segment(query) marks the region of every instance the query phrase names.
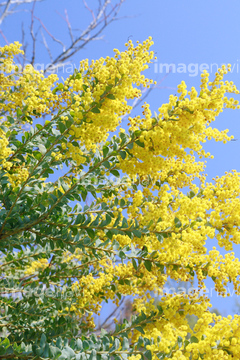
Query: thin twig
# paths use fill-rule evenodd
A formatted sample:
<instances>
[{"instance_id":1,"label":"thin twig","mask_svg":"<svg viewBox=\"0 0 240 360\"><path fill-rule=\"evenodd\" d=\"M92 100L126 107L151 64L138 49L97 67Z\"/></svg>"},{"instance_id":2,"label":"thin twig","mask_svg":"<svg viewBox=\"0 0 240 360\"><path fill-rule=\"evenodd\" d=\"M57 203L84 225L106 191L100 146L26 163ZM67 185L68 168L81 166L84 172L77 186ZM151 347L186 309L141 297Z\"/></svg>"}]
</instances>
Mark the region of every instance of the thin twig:
<instances>
[{"instance_id":1,"label":"thin twig","mask_svg":"<svg viewBox=\"0 0 240 360\"><path fill-rule=\"evenodd\" d=\"M110 318L114 316L118 309L118 307L116 307L109 315L102 324L100 324L99 328L96 330L103 328L103 327L107 322ZM125 299L124 297L120 302L119 305L119 307L124 303Z\"/></svg>"},{"instance_id":2,"label":"thin twig","mask_svg":"<svg viewBox=\"0 0 240 360\"><path fill-rule=\"evenodd\" d=\"M116 20L116 17L120 9L120 7L125 0L120 0L118 4L116 4L106 16L106 7L111 3L111 0L105 0L101 8L99 8L97 14L85 30L72 42L68 48L56 57L52 63L52 65L56 65L60 63L63 63L87 45L91 41L97 39L99 34L113 21ZM94 34L90 35L96 28L100 26L103 21L104 23ZM45 70L46 73L50 65ZM107 22L106 20L107 17Z\"/></svg>"},{"instance_id":3,"label":"thin twig","mask_svg":"<svg viewBox=\"0 0 240 360\"><path fill-rule=\"evenodd\" d=\"M2 14L0 18L0 25L1 25L4 19L8 14L8 10L11 4L11 0L8 0L6 4L5 9L4 9Z\"/></svg>"},{"instance_id":4,"label":"thin twig","mask_svg":"<svg viewBox=\"0 0 240 360\"><path fill-rule=\"evenodd\" d=\"M43 38L43 43L45 47L47 50L49 57L51 61L52 64L53 59L51 51L47 43L46 39L42 30L41 28L40 32L41 30L42 40Z\"/></svg>"},{"instance_id":5,"label":"thin twig","mask_svg":"<svg viewBox=\"0 0 240 360\"><path fill-rule=\"evenodd\" d=\"M15 5L19 6L23 4L32 3L34 1L36 0L33 0L21 0L23 1L17 0L10 0L11 5ZM0 7L7 5L8 1L6 1L1 3L0 2ZM45 1L43 0L37 0L35 1Z\"/></svg>"},{"instance_id":6,"label":"thin twig","mask_svg":"<svg viewBox=\"0 0 240 360\"><path fill-rule=\"evenodd\" d=\"M31 20L30 33L33 41L33 45L32 56L31 64L34 65L35 57L36 40L36 38L34 34L33 28L34 24L34 12L36 1L37 0L34 0L33 6L31 12Z\"/></svg>"},{"instance_id":7,"label":"thin twig","mask_svg":"<svg viewBox=\"0 0 240 360\"><path fill-rule=\"evenodd\" d=\"M63 49L64 52L65 48L65 47L64 43L53 36L43 23L41 19L39 17L35 16L33 17L38 20L43 28L52 39L54 41L62 45Z\"/></svg>"}]
</instances>

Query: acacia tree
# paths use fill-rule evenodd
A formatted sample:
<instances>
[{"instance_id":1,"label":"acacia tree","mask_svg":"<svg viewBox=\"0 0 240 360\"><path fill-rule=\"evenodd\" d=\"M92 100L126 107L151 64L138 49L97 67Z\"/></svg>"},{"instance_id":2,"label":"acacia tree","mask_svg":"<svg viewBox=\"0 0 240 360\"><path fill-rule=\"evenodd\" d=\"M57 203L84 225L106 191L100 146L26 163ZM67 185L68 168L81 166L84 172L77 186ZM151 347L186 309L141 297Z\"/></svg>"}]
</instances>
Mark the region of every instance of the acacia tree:
<instances>
[{"instance_id":1,"label":"acacia tree","mask_svg":"<svg viewBox=\"0 0 240 360\"><path fill-rule=\"evenodd\" d=\"M184 81L178 86L178 96L170 96L169 103L161 105L154 118L147 103L143 105L142 115L128 118L128 130L119 128L122 116L131 112L129 101L142 96L138 86L149 87L153 82L142 74L154 57L150 47L153 43L151 38L135 46L130 40L124 52L114 50L115 56L90 62L84 60L80 62L80 69L60 84L55 74L45 77L28 64L22 72L14 65L13 56L21 53L20 45L16 43L1 48L1 69L0 184L1 316L1 328L0 359L20 358L27 359L132 359L239 359L239 316L224 318L210 312L210 303L204 283L204 278L211 277L219 294L226 297L228 281L233 282L235 291L239 293L239 261L232 251L232 243L239 243L239 173L233 170L209 184L205 180L205 162L196 160L195 156L206 158L212 157L202 149L202 144L211 139L226 142L232 138L227 135L227 130L221 131L212 128L211 124L224 108L239 108L238 101L228 97L228 93L239 94L235 85L222 79L231 67L219 69L214 80L210 83L208 72L203 72L199 94L194 87L188 93ZM101 304L110 300L117 304L128 295L134 296L134 316L129 320L117 321L114 329L97 331L93 317L100 314ZM163 294L156 307L150 293L155 290L161 295L168 278L181 281L198 281L198 288L187 293ZM207 254L205 246L208 237L227 250L223 258L214 246ZM188 315L196 315L199 319L192 330L188 323ZM43 126L38 123L43 115L47 119ZM24 131L26 122L32 125L30 131ZM91 204L85 204L88 194L93 199Z\"/></svg>"}]
</instances>

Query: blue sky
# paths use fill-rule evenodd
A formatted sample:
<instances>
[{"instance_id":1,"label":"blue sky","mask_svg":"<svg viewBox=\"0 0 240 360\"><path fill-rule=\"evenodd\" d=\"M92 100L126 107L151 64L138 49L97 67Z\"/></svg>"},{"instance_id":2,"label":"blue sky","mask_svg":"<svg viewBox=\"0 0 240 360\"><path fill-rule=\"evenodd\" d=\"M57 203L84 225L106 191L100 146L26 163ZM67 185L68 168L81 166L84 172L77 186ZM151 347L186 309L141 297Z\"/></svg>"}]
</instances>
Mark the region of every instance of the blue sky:
<instances>
[{"instance_id":1,"label":"blue sky","mask_svg":"<svg viewBox=\"0 0 240 360\"><path fill-rule=\"evenodd\" d=\"M211 1L170 0L166 1L150 0L125 0L119 15L120 19L112 24L104 30L104 40L91 43L71 60L78 66L80 60L86 58L93 59L113 55L113 47L124 51L124 44L130 38L133 42L144 41L147 37L152 36L154 41L153 49L158 59L147 72L147 76L160 82L159 86L149 96L147 101L151 104L151 111L157 111L161 104L167 102L170 94L175 94L179 83L184 79L189 89L194 85L198 91L200 80L200 69L204 64L213 70L211 75L212 79L218 65L231 63L233 67L232 73L226 78L233 81L240 89L240 52L239 48L240 28L239 20L240 6L239 0L232 0L230 4L223 0ZM84 29L91 19L90 13L86 11L81 0L46 0L36 4L35 15L39 17L49 31L64 42L69 43L69 36L66 24L60 15L64 16L64 12L66 8L73 29ZM205 145L205 149L213 154L215 158L208 161L207 170L209 180L216 175L220 176L232 169L239 171L240 117L239 111L227 110L218 118L213 126L222 129L228 128L238 141L229 142L225 145L211 141ZM17 40L21 42L21 23L24 22L26 34L30 49L31 39L27 34L30 24L30 12L21 12L13 15L3 22L1 29L9 42ZM218 308L223 315L233 314L233 310L236 297L222 299L216 296L211 298L214 307ZM38 62L48 63L49 59L47 53L41 44L37 49L36 56ZM46 38L55 55L61 49L60 45L51 43L51 38L45 33ZM165 76L164 67L160 64L175 64L176 70ZM89 7L95 7L98 1L88 0ZM186 72L180 72L180 64L185 64ZM215 241L209 239L209 247L215 246ZM4 39L0 35L0 44L5 45ZM239 252L239 247L235 246L234 250L237 255ZM140 109L135 109L133 114L140 113ZM41 43L41 36L39 31L38 38ZM39 26L36 21L36 31Z\"/></svg>"}]
</instances>

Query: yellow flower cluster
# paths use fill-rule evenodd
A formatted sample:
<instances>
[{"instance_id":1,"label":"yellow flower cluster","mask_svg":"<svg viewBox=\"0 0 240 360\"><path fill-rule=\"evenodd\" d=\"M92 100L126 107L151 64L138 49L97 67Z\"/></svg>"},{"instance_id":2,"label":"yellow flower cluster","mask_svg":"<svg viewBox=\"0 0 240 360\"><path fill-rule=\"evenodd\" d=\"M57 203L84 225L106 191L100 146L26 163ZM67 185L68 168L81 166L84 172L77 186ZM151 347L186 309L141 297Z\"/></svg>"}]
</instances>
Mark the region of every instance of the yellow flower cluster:
<instances>
[{"instance_id":1,"label":"yellow flower cluster","mask_svg":"<svg viewBox=\"0 0 240 360\"><path fill-rule=\"evenodd\" d=\"M121 52L115 49L115 56L111 58L107 57L94 61L89 65L87 61L80 62L80 74L75 78L71 77L65 80L62 91L65 95L65 99L70 108L70 113L74 118L74 123L71 127L69 134L76 139L88 149L96 149L97 144L107 140L109 132L115 131L121 120L122 116L131 111L131 106L127 104L127 100L140 97L141 91L132 85L134 85L147 87L153 82L140 73L148 67L148 63L153 59L154 53L148 50L153 43L151 37L142 44L138 44L135 48L130 40L126 45L128 50ZM68 144L68 151L66 156L75 154L77 165L82 162L82 152L78 147ZM67 116L62 115L63 122L67 120ZM74 100L72 104L72 97Z\"/></svg>"},{"instance_id":2,"label":"yellow flower cluster","mask_svg":"<svg viewBox=\"0 0 240 360\"><path fill-rule=\"evenodd\" d=\"M57 75L53 74L45 78L43 74L34 69L32 65L28 65L19 73L17 67L14 63L13 56L23 52L20 48L19 42L0 48L0 58L3 63L1 64L0 69L3 71L0 75L0 96L4 101L0 103L0 112L7 112L12 116L16 116L17 112L17 109L21 110L25 107L25 110L21 117L20 123L31 122L30 116L39 116L50 113L54 110L59 101L58 95L53 94L51 89L58 78ZM4 73L9 75L4 75Z\"/></svg>"},{"instance_id":3,"label":"yellow flower cluster","mask_svg":"<svg viewBox=\"0 0 240 360\"><path fill-rule=\"evenodd\" d=\"M25 271L25 275L32 275L36 273L36 272L40 270L44 270L47 266L49 266L48 260L44 258L42 258L38 260L32 262L31 265L27 267Z\"/></svg>"},{"instance_id":4,"label":"yellow flower cluster","mask_svg":"<svg viewBox=\"0 0 240 360\"><path fill-rule=\"evenodd\" d=\"M9 180L13 187L16 187L21 184L25 181L26 181L29 175L29 173L27 169L23 167L24 165L23 166L15 167L14 166L11 168L12 172L8 172L8 176Z\"/></svg>"},{"instance_id":5,"label":"yellow flower cluster","mask_svg":"<svg viewBox=\"0 0 240 360\"><path fill-rule=\"evenodd\" d=\"M12 151L9 146L8 148L9 142L5 134L1 128L0 131L0 159L3 160L1 164L2 164L2 167L4 167L10 170L12 164L6 161L8 160L6 160L12 153Z\"/></svg>"},{"instance_id":6,"label":"yellow flower cluster","mask_svg":"<svg viewBox=\"0 0 240 360\"><path fill-rule=\"evenodd\" d=\"M109 287L113 278L111 271L111 267L107 266L108 271L107 273L99 272L99 276L95 279L90 272L88 275L82 277L72 285L72 289L78 293L79 291L81 296L78 296L76 306L75 304L77 310L84 309L84 310L93 311L99 315L100 315L102 294L100 294L103 290L109 299L113 299L115 294Z\"/></svg>"},{"instance_id":7,"label":"yellow flower cluster","mask_svg":"<svg viewBox=\"0 0 240 360\"><path fill-rule=\"evenodd\" d=\"M22 54L24 53L23 50L20 50L21 45L19 42L15 42L12 44L10 44L3 47L0 47L0 59L1 57L0 70L1 71L0 78L2 84L3 77L4 79L3 72L4 72L8 74L15 70L15 66L13 63L13 59L14 55Z\"/></svg>"},{"instance_id":8,"label":"yellow flower cluster","mask_svg":"<svg viewBox=\"0 0 240 360\"><path fill-rule=\"evenodd\" d=\"M6 135L2 129L0 129L0 152L1 168L5 170L7 173L9 180L14 187L20 184L27 179L27 178L29 174L27 168L24 167L25 164L18 165L16 162L8 161L9 156L13 154L13 152L9 146L9 142L6 136Z\"/></svg>"},{"instance_id":9,"label":"yellow flower cluster","mask_svg":"<svg viewBox=\"0 0 240 360\"><path fill-rule=\"evenodd\" d=\"M202 144L213 137L217 141L227 142L233 138L227 135L228 130L220 131L216 129L212 129L210 125L225 107L234 109L239 108L238 101L227 97L226 94L231 93L240 94L236 87L232 82L222 81L223 77L230 69L223 66L216 74L215 80L211 83L209 80L209 74L205 71L202 77L201 90L199 95L193 86L190 92L186 90L186 85L183 81L178 87L179 97L171 95L167 104L163 104L159 109L159 114L156 119L152 119L151 113L149 109L149 105L144 104L143 117L130 118L131 129L141 128L142 132L139 139L144 144L144 148L135 144L132 151L133 157L127 161L120 159L119 168L133 178L136 174L143 176L148 174L160 177L162 181L170 179L171 186L180 187L187 186L191 186L192 181L197 177L204 180L204 176L199 175L203 171L204 165L195 161L194 152L201 158L206 158L211 157L211 153L206 153L202 148Z\"/></svg>"}]
</instances>

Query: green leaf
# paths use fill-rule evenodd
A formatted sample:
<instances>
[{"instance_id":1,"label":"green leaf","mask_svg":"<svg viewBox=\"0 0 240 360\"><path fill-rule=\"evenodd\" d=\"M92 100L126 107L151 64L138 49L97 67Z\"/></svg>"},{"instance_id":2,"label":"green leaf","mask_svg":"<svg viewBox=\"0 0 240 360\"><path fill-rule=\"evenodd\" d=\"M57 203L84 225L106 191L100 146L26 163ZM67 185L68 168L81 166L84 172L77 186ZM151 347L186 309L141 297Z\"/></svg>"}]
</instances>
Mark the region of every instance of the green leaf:
<instances>
[{"instance_id":1,"label":"green leaf","mask_svg":"<svg viewBox=\"0 0 240 360\"><path fill-rule=\"evenodd\" d=\"M106 232L106 236L111 240L113 236L113 232L110 230Z\"/></svg>"},{"instance_id":2,"label":"green leaf","mask_svg":"<svg viewBox=\"0 0 240 360\"><path fill-rule=\"evenodd\" d=\"M87 228L86 230L88 234L91 239L94 239L95 235L95 233L91 228Z\"/></svg>"},{"instance_id":3,"label":"green leaf","mask_svg":"<svg viewBox=\"0 0 240 360\"><path fill-rule=\"evenodd\" d=\"M197 337L193 336L191 336L190 341L192 343L198 343L199 341Z\"/></svg>"},{"instance_id":4,"label":"green leaf","mask_svg":"<svg viewBox=\"0 0 240 360\"><path fill-rule=\"evenodd\" d=\"M144 352L144 355L148 360L152 360L152 354L150 350L148 350Z\"/></svg>"},{"instance_id":5,"label":"green leaf","mask_svg":"<svg viewBox=\"0 0 240 360\"><path fill-rule=\"evenodd\" d=\"M140 230L134 229L132 230L131 230L134 235L135 236L139 238L141 238L142 234Z\"/></svg>"},{"instance_id":6,"label":"green leaf","mask_svg":"<svg viewBox=\"0 0 240 360\"><path fill-rule=\"evenodd\" d=\"M126 257L125 253L121 250L119 252L119 256L122 260L125 259L126 259Z\"/></svg>"},{"instance_id":7,"label":"green leaf","mask_svg":"<svg viewBox=\"0 0 240 360\"><path fill-rule=\"evenodd\" d=\"M42 350L45 346L46 342L46 338L45 334L42 334L41 336L40 343L40 347Z\"/></svg>"},{"instance_id":8,"label":"green leaf","mask_svg":"<svg viewBox=\"0 0 240 360\"><path fill-rule=\"evenodd\" d=\"M62 338L60 337L58 337L56 343L56 345L58 348L62 348Z\"/></svg>"},{"instance_id":9,"label":"green leaf","mask_svg":"<svg viewBox=\"0 0 240 360\"><path fill-rule=\"evenodd\" d=\"M189 194L189 197L192 198L195 196L195 193L191 190Z\"/></svg>"},{"instance_id":10,"label":"green leaf","mask_svg":"<svg viewBox=\"0 0 240 360\"><path fill-rule=\"evenodd\" d=\"M77 339L76 342L77 351L78 350L82 350L83 346L82 341L81 339Z\"/></svg>"},{"instance_id":11,"label":"green leaf","mask_svg":"<svg viewBox=\"0 0 240 360\"><path fill-rule=\"evenodd\" d=\"M127 147L127 148L131 150L132 148L133 150L133 147L134 143L132 142L128 144Z\"/></svg>"},{"instance_id":12,"label":"green leaf","mask_svg":"<svg viewBox=\"0 0 240 360\"><path fill-rule=\"evenodd\" d=\"M179 348L181 348L183 344L183 341L182 337L178 336L178 339L177 340Z\"/></svg>"},{"instance_id":13,"label":"green leaf","mask_svg":"<svg viewBox=\"0 0 240 360\"><path fill-rule=\"evenodd\" d=\"M105 161L101 164L108 169L110 169L110 167L111 167L109 162L107 161Z\"/></svg>"},{"instance_id":14,"label":"green leaf","mask_svg":"<svg viewBox=\"0 0 240 360\"><path fill-rule=\"evenodd\" d=\"M82 223L84 220L84 216L82 214L78 214L76 220L75 221L75 225Z\"/></svg>"},{"instance_id":15,"label":"green leaf","mask_svg":"<svg viewBox=\"0 0 240 360\"><path fill-rule=\"evenodd\" d=\"M145 333L145 332L141 326L137 326L133 329L135 329L144 335Z\"/></svg>"},{"instance_id":16,"label":"green leaf","mask_svg":"<svg viewBox=\"0 0 240 360\"><path fill-rule=\"evenodd\" d=\"M118 171L116 170L111 170L110 173L117 177L120 177L120 175Z\"/></svg>"},{"instance_id":17,"label":"green leaf","mask_svg":"<svg viewBox=\"0 0 240 360\"><path fill-rule=\"evenodd\" d=\"M124 351L129 349L129 339L126 337L124 337L122 343L122 350Z\"/></svg>"},{"instance_id":18,"label":"green leaf","mask_svg":"<svg viewBox=\"0 0 240 360\"><path fill-rule=\"evenodd\" d=\"M145 146L145 144L139 140L136 140L135 143L140 147L144 148Z\"/></svg>"},{"instance_id":19,"label":"green leaf","mask_svg":"<svg viewBox=\"0 0 240 360\"><path fill-rule=\"evenodd\" d=\"M59 122L58 125L59 129L61 133L62 135L66 129L65 123L64 125L63 122Z\"/></svg>"},{"instance_id":20,"label":"green leaf","mask_svg":"<svg viewBox=\"0 0 240 360\"><path fill-rule=\"evenodd\" d=\"M8 348L10 344L10 342L8 338L6 338L1 342L1 346L5 346L3 347ZM5 312L6 314L6 311Z\"/></svg>"},{"instance_id":21,"label":"green leaf","mask_svg":"<svg viewBox=\"0 0 240 360\"><path fill-rule=\"evenodd\" d=\"M36 128L39 130L40 130L44 127L40 124L36 124Z\"/></svg>"},{"instance_id":22,"label":"green leaf","mask_svg":"<svg viewBox=\"0 0 240 360\"><path fill-rule=\"evenodd\" d=\"M151 272L152 266L152 262L149 260L145 260L144 263L145 268L150 272Z\"/></svg>"},{"instance_id":23,"label":"green leaf","mask_svg":"<svg viewBox=\"0 0 240 360\"><path fill-rule=\"evenodd\" d=\"M108 94L106 97L109 99L114 100L116 99L114 95L112 94Z\"/></svg>"},{"instance_id":24,"label":"green leaf","mask_svg":"<svg viewBox=\"0 0 240 360\"><path fill-rule=\"evenodd\" d=\"M156 234L158 240L162 245L164 238L162 234Z\"/></svg>"},{"instance_id":25,"label":"green leaf","mask_svg":"<svg viewBox=\"0 0 240 360\"><path fill-rule=\"evenodd\" d=\"M121 227L124 228L128 228L128 223L125 217L124 217L122 221L122 223Z\"/></svg>"},{"instance_id":26,"label":"green leaf","mask_svg":"<svg viewBox=\"0 0 240 360\"><path fill-rule=\"evenodd\" d=\"M61 352L61 350L57 347L50 345L49 348L51 359L55 359L54 360L58 358L60 356Z\"/></svg>"},{"instance_id":27,"label":"green leaf","mask_svg":"<svg viewBox=\"0 0 240 360\"><path fill-rule=\"evenodd\" d=\"M85 351L89 349L89 342L86 340L84 340L83 343L83 350Z\"/></svg>"},{"instance_id":28,"label":"green leaf","mask_svg":"<svg viewBox=\"0 0 240 360\"><path fill-rule=\"evenodd\" d=\"M54 128L52 128L52 131L53 135L57 136L56 137L61 135L60 131Z\"/></svg>"},{"instance_id":29,"label":"green leaf","mask_svg":"<svg viewBox=\"0 0 240 360\"><path fill-rule=\"evenodd\" d=\"M17 116L18 118L22 116L20 115L24 115L23 114L20 108L17 108Z\"/></svg>"},{"instance_id":30,"label":"green leaf","mask_svg":"<svg viewBox=\"0 0 240 360\"><path fill-rule=\"evenodd\" d=\"M0 355L5 355L6 353L6 348L2 346L0 346ZM3 358L4 360L4 357Z\"/></svg>"},{"instance_id":31,"label":"green leaf","mask_svg":"<svg viewBox=\"0 0 240 360\"><path fill-rule=\"evenodd\" d=\"M105 220L101 222L100 226L103 227L105 227L111 223L112 219L110 215L108 214L106 214L106 219Z\"/></svg>"},{"instance_id":32,"label":"green leaf","mask_svg":"<svg viewBox=\"0 0 240 360\"><path fill-rule=\"evenodd\" d=\"M95 349L93 349L90 355L89 360L97 360L97 353Z\"/></svg>"},{"instance_id":33,"label":"green leaf","mask_svg":"<svg viewBox=\"0 0 240 360\"><path fill-rule=\"evenodd\" d=\"M59 360L67 360L65 359L69 360L73 358L75 358L76 354L75 353L69 346L65 346L65 347L62 351L62 353L59 358Z\"/></svg>"},{"instance_id":34,"label":"green leaf","mask_svg":"<svg viewBox=\"0 0 240 360\"><path fill-rule=\"evenodd\" d=\"M7 116L8 121L12 124L16 123L15 122L14 118L10 117L12 116ZM26 133L25 132L25 134L26 134Z\"/></svg>"},{"instance_id":35,"label":"green leaf","mask_svg":"<svg viewBox=\"0 0 240 360\"><path fill-rule=\"evenodd\" d=\"M180 220L176 217L175 216L174 222L176 227L178 228L182 227L182 224Z\"/></svg>"},{"instance_id":36,"label":"green leaf","mask_svg":"<svg viewBox=\"0 0 240 360\"><path fill-rule=\"evenodd\" d=\"M136 271L138 270L138 266L136 261L133 257L132 259L132 262L133 266Z\"/></svg>"},{"instance_id":37,"label":"green leaf","mask_svg":"<svg viewBox=\"0 0 240 360\"><path fill-rule=\"evenodd\" d=\"M40 160L42 156L42 154L38 151L33 151L33 155L35 159Z\"/></svg>"},{"instance_id":38,"label":"green leaf","mask_svg":"<svg viewBox=\"0 0 240 360\"><path fill-rule=\"evenodd\" d=\"M39 144L38 146L39 148L39 152L40 150L41 154L45 154L47 151L46 147L42 144Z\"/></svg>"},{"instance_id":39,"label":"green leaf","mask_svg":"<svg viewBox=\"0 0 240 360\"><path fill-rule=\"evenodd\" d=\"M59 91L64 88L64 86L61 82L56 88L51 91L53 92L51 93L56 94L57 91Z\"/></svg>"},{"instance_id":40,"label":"green leaf","mask_svg":"<svg viewBox=\"0 0 240 360\"><path fill-rule=\"evenodd\" d=\"M109 151L109 147L105 146L103 148L103 156L106 157Z\"/></svg>"},{"instance_id":41,"label":"green leaf","mask_svg":"<svg viewBox=\"0 0 240 360\"><path fill-rule=\"evenodd\" d=\"M119 153L122 159L124 160L126 157L126 152L121 150Z\"/></svg>"},{"instance_id":42,"label":"green leaf","mask_svg":"<svg viewBox=\"0 0 240 360\"><path fill-rule=\"evenodd\" d=\"M95 107L91 109L91 112L96 113L100 113L101 112L98 107L95 106Z\"/></svg>"},{"instance_id":43,"label":"green leaf","mask_svg":"<svg viewBox=\"0 0 240 360\"><path fill-rule=\"evenodd\" d=\"M48 358L49 356L49 345L50 344L46 343L44 350L42 354L43 357Z\"/></svg>"}]
</instances>

